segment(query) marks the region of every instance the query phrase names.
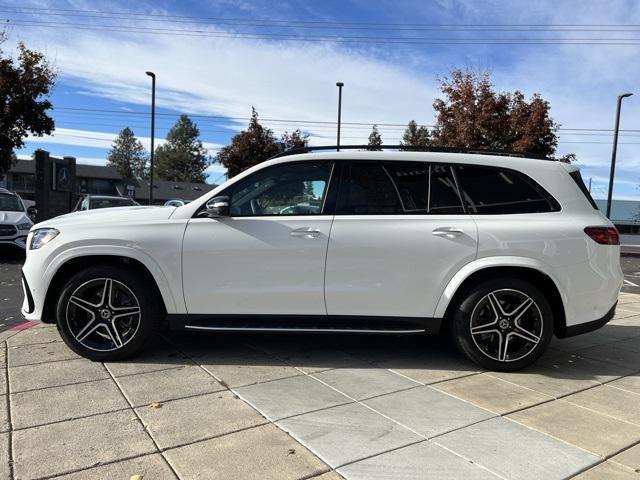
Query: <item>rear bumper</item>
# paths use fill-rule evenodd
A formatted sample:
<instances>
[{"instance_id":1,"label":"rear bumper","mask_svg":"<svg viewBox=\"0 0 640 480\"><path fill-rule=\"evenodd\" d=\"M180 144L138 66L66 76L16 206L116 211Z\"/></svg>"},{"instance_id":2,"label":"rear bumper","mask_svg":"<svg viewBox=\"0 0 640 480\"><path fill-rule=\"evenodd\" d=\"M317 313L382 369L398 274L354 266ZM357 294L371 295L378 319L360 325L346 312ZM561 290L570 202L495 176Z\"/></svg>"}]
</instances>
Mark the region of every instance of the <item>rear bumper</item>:
<instances>
[{"instance_id":1,"label":"rear bumper","mask_svg":"<svg viewBox=\"0 0 640 480\"><path fill-rule=\"evenodd\" d=\"M566 338L590 332L599 329L605 325L614 317L617 304L617 301L604 316L598 319L591 321L566 327L561 332L556 332L556 336L559 338Z\"/></svg>"}]
</instances>

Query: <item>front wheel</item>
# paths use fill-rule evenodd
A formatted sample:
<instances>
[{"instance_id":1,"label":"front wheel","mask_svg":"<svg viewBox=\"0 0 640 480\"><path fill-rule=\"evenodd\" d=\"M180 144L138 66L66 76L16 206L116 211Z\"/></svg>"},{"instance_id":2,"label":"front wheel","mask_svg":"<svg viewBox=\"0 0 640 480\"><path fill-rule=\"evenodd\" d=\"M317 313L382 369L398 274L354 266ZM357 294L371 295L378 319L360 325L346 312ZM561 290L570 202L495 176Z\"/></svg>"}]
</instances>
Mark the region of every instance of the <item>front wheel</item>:
<instances>
[{"instance_id":1,"label":"front wheel","mask_svg":"<svg viewBox=\"0 0 640 480\"><path fill-rule=\"evenodd\" d=\"M543 354L552 338L554 321L552 311L549 303L541 292L531 284L516 278L504 278L484 282L471 289L461 301L453 315L452 330L454 341L461 352L474 362L487 369L501 371L513 371L526 367L534 362Z\"/></svg>"},{"instance_id":2,"label":"front wheel","mask_svg":"<svg viewBox=\"0 0 640 480\"><path fill-rule=\"evenodd\" d=\"M86 358L97 361L108 361L122 359L133 355L141 350L148 339L152 336L160 314L156 293L149 288L144 278L136 272L131 272L124 269L107 265L97 265L80 272L73 276L63 288L57 304L57 326L64 341L73 351Z\"/></svg>"}]
</instances>

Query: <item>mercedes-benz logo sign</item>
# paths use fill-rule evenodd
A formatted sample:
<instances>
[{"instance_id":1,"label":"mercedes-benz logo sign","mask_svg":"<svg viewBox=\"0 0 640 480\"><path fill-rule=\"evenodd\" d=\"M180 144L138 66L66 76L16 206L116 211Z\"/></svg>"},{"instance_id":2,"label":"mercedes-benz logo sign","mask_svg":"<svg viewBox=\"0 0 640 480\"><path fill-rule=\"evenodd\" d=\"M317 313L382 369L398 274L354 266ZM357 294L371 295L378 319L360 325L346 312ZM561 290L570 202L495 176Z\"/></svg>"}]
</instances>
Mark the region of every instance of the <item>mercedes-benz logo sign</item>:
<instances>
[{"instance_id":1,"label":"mercedes-benz logo sign","mask_svg":"<svg viewBox=\"0 0 640 480\"><path fill-rule=\"evenodd\" d=\"M59 167L58 170L58 176L57 180L59 185L62 187L66 187L69 185L70 177L69 171L67 167Z\"/></svg>"}]
</instances>

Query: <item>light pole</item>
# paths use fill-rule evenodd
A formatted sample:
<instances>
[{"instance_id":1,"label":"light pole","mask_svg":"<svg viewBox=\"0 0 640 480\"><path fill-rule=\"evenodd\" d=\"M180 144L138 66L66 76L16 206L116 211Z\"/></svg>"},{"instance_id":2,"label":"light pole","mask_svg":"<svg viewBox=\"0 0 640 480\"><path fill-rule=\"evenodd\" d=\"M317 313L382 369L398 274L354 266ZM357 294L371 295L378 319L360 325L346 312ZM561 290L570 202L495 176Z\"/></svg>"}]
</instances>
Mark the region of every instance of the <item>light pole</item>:
<instances>
[{"instance_id":1,"label":"light pole","mask_svg":"<svg viewBox=\"0 0 640 480\"><path fill-rule=\"evenodd\" d=\"M630 97L634 93L625 93L617 97L617 107L614 134L610 175L607 202L606 215L610 219L613 189L614 180L618 138L619 129L620 115L622 100L627 97Z\"/></svg>"},{"instance_id":2,"label":"light pole","mask_svg":"<svg viewBox=\"0 0 640 480\"><path fill-rule=\"evenodd\" d=\"M336 85L339 89L338 110L337 134L337 151L340 151L340 139L341 119L341 115L342 93L342 89L345 83L341 82L337 82Z\"/></svg>"},{"instance_id":3,"label":"light pole","mask_svg":"<svg viewBox=\"0 0 640 480\"><path fill-rule=\"evenodd\" d=\"M147 70L146 75L150 76L152 80L152 92L151 115L151 134L150 157L150 170L149 193L149 205L153 205L153 186L154 164L154 149L155 127L155 102L156 80L156 76L154 72L148 71Z\"/></svg>"}]
</instances>

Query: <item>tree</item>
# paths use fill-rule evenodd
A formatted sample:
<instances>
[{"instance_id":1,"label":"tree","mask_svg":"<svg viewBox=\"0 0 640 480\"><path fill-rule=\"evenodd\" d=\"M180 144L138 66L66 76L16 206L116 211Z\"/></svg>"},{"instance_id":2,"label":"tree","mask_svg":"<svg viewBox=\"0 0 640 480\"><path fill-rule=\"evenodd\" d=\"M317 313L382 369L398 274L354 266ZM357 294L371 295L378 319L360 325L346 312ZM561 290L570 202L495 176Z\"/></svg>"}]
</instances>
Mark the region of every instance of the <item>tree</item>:
<instances>
[{"instance_id":1,"label":"tree","mask_svg":"<svg viewBox=\"0 0 640 480\"><path fill-rule=\"evenodd\" d=\"M205 169L211 164L211 159L208 155L206 149L199 138L200 133L197 126L188 116L183 114L167 134L167 142L157 148L155 158L155 174L161 179L172 181L195 182L204 183L206 179Z\"/></svg>"},{"instance_id":2,"label":"tree","mask_svg":"<svg viewBox=\"0 0 640 480\"><path fill-rule=\"evenodd\" d=\"M304 134L298 129L291 133L285 132L278 141L272 130L259 124L257 109L252 107L252 115L247 129L242 131L233 137L230 144L219 151L216 157L216 162L222 164L227 170L227 176L230 178L253 166L263 162L276 155L292 148L300 148L308 146L308 135Z\"/></svg>"},{"instance_id":3,"label":"tree","mask_svg":"<svg viewBox=\"0 0 640 480\"><path fill-rule=\"evenodd\" d=\"M538 94L534 94L527 102L523 93L517 90L513 92L495 92L488 73L477 73L469 71L454 70L449 76L441 80L441 88L444 98L436 99L433 105L437 115L436 125L431 134L432 144L436 146L487 149L525 152L552 157L555 153L558 141L556 133L559 127L550 116L550 105ZM560 159L566 161L571 161L576 156L568 155Z\"/></svg>"},{"instance_id":4,"label":"tree","mask_svg":"<svg viewBox=\"0 0 640 480\"><path fill-rule=\"evenodd\" d=\"M10 169L15 160L14 150L24 147L24 140L28 135L41 136L49 134L54 130L54 120L46 114L52 106L49 98L56 76L51 66L41 53L27 48L23 43L19 43L17 60L10 55L5 56L4 52L0 47L0 180L4 177L5 173ZM4 34L0 32L0 46L6 38Z\"/></svg>"},{"instance_id":5,"label":"tree","mask_svg":"<svg viewBox=\"0 0 640 480\"><path fill-rule=\"evenodd\" d=\"M403 134L402 139L400 144L403 146L412 147L425 147L431 145L431 140L429 131L426 126L418 126L415 120L411 120L408 125ZM411 148L407 148L407 150L411 150Z\"/></svg>"},{"instance_id":6,"label":"tree","mask_svg":"<svg viewBox=\"0 0 640 480\"><path fill-rule=\"evenodd\" d=\"M113 167L125 178L146 178L148 174L146 168L147 155L143 146L139 140L135 137L134 133L129 127L125 127L119 134L115 140L107 158L107 165Z\"/></svg>"},{"instance_id":7,"label":"tree","mask_svg":"<svg viewBox=\"0 0 640 480\"><path fill-rule=\"evenodd\" d=\"M371 132L368 138L368 146L367 150L372 151L377 151L382 150L381 145L382 147L382 138L379 132L377 125L374 124Z\"/></svg>"}]
</instances>

